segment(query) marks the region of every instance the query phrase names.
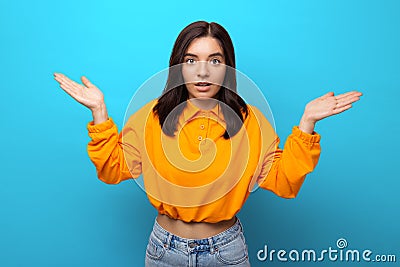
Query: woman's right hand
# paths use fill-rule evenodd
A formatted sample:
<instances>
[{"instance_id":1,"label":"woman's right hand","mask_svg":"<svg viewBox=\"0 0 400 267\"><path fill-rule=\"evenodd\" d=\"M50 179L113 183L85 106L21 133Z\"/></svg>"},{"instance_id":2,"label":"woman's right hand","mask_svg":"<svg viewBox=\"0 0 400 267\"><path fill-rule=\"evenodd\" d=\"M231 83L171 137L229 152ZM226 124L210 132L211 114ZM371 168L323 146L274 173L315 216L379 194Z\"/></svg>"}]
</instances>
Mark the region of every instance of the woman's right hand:
<instances>
[{"instance_id":1,"label":"woman's right hand","mask_svg":"<svg viewBox=\"0 0 400 267\"><path fill-rule=\"evenodd\" d=\"M104 96L102 92L94 85L84 76L80 77L83 85L77 83L66 76L60 73L54 73L55 80L59 83L61 88L78 102L90 109L92 112L94 124L98 124L103 122L107 120L108 116L104 100Z\"/></svg>"}]
</instances>

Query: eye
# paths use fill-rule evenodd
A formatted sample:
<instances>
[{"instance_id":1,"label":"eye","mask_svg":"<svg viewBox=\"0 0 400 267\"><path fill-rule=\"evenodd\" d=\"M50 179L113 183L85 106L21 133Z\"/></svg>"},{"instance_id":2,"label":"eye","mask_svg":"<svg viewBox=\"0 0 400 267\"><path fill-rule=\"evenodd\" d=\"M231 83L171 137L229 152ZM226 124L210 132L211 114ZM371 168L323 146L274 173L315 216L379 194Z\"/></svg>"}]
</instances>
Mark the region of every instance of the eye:
<instances>
[{"instance_id":1,"label":"eye","mask_svg":"<svg viewBox=\"0 0 400 267\"><path fill-rule=\"evenodd\" d=\"M195 62L196 61L192 58L188 58L188 60L187 58L185 62L189 64L194 64Z\"/></svg>"},{"instance_id":2,"label":"eye","mask_svg":"<svg viewBox=\"0 0 400 267\"><path fill-rule=\"evenodd\" d=\"M211 60L211 63L214 64L220 64L221 62L222 61L216 58L215 58Z\"/></svg>"}]
</instances>

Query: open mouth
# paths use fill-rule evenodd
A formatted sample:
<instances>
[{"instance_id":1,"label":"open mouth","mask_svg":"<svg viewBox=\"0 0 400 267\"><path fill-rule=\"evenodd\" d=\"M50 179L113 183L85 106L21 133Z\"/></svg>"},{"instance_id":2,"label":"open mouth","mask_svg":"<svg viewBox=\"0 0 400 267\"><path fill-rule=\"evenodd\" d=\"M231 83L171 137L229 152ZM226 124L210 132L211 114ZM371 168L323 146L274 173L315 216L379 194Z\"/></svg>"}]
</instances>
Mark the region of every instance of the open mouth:
<instances>
[{"instance_id":1,"label":"open mouth","mask_svg":"<svg viewBox=\"0 0 400 267\"><path fill-rule=\"evenodd\" d=\"M199 86L200 86L204 87L212 85L211 83L205 82L199 82L194 85Z\"/></svg>"}]
</instances>

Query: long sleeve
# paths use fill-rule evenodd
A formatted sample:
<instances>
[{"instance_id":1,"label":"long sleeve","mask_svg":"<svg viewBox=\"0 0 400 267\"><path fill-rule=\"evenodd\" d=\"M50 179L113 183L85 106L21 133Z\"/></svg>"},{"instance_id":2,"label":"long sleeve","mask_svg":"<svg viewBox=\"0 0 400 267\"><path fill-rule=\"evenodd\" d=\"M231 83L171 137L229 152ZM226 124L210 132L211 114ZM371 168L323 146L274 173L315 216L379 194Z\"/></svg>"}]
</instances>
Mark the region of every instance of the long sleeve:
<instances>
[{"instance_id":1,"label":"long sleeve","mask_svg":"<svg viewBox=\"0 0 400 267\"><path fill-rule=\"evenodd\" d=\"M137 178L141 173L141 161L139 149L135 147L135 143L130 143L130 144L122 142L122 137L127 138L130 140L137 140L135 131L129 127L124 128L119 135L117 127L110 117L108 120L100 124L94 125L93 122L88 123L87 128L91 140L88 144L87 149L90 159L96 167L98 178L104 182L110 184L117 184L124 180L131 178ZM126 162L125 158L129 158L129 168Z\"/></svg>"},{"instance_id":2,"label":"long sleeve","mask_svg":"<svg viewBox=\"0 0 400 267\"><path fill-rule=\"evenodd\" d=\"M277 136L272 146L275 148L268 151L264 157L261 172L258 178L260 187L269 190L282 197L287 198L294 198L298 193L302 185L307 174L313 171L316 166L319 159L321 149L319 143L320 139L320 135L316 133L310 134L302 132L297 126L293 127L291 135L288 137L283 150L279 148L279 139Z\"/></svg>"}]
</instances>

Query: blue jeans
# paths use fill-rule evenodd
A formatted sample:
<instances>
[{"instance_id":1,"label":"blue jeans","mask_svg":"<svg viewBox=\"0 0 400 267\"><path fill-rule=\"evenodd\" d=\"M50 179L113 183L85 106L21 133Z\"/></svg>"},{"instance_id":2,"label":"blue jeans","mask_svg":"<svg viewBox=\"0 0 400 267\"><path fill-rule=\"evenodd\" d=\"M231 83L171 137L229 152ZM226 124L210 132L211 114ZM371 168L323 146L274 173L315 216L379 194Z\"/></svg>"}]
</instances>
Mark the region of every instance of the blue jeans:
<instances>
[{"instance_id":1,"label":"blue jeans","mask_svg":"<svg viewBox=\"0 0 400 267\"><path fill-rule=\"evenodd\" d=\"M151 266L163 267L165 266L182 267L186 266L190 267L199 266L250 266L248 255L248 250L243 231L241 222L237 219L233 226L218 234L204 239L189 239L180 237L172 234L160 226L156 219L149 238L149 242L146 249L145 266Z\"/></svg>"}]
</instances>

